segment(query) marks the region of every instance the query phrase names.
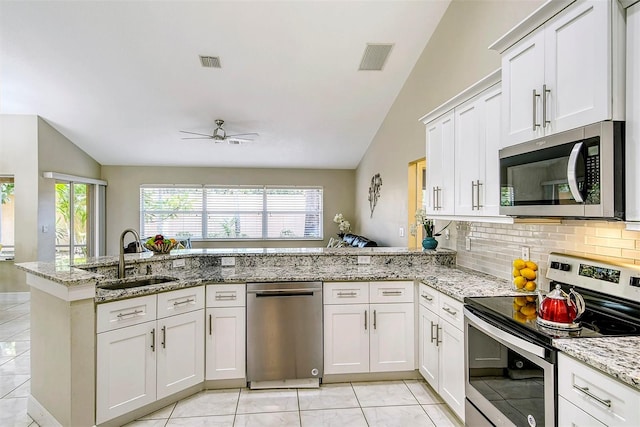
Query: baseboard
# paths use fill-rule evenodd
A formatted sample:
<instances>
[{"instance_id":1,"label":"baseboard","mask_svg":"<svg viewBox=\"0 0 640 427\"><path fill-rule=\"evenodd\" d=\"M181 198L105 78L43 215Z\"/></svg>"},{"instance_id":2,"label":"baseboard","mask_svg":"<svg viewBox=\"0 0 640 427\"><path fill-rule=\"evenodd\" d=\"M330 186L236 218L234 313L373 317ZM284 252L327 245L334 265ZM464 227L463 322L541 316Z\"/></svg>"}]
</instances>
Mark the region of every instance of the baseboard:
<instances>
[{"instance_id":1,"label":"baseboard","mask_svg":"<svg viewBox=\"0 0 640 427\"><path fill-rule=\"evenodd\" d=\"M27 403L27 412L30 417L41 427L62 427L62 426L53 415L48 412L32 395L29 395Z\"/></svg>"},{"instance_id":2,"label":"baseboard","mask_svg":"<svg viewBox=\"0 0 640 427\"><path fill-rule=\"evenodd\" d=\"M389 372L377 373L363 373L341 374L325 374L322 379L322 382L326 384L332 383L351 382L385 381L396 380L407 380L420 379L422 378L417 370L412 371Z\"/></svg>"}]
</instances>

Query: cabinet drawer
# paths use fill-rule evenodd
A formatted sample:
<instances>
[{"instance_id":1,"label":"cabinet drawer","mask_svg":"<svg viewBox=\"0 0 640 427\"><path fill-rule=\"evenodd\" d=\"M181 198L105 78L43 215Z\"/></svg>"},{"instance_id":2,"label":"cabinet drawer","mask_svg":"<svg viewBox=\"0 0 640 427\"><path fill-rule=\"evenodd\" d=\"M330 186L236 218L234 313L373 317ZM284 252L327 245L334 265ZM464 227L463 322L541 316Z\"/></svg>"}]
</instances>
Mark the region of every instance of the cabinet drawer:
<instances>
[{"instance_id":1,"label":"cabinet drawer","mask_svg":"<svg viewBox=\"0 0 640 427\"><path fill-rule=\"evenodd\" d=\"M243 282L242 284L231 284L207 285L206 290L206 307L242 307L246 306L246 286Z\"/></svg>"},{"instance_id":2,"label":"cabinet drawer","mask_svg":"<svg viewBox=\"0 0 640 427\"><path fill-rule=\"evenodd\" d=\"M324 283L323 290L323 300L324 304L354 304L369 303L369 282L330 282L328 283Z\"/></svg>"},{"instance_id":3,"label":"cabinet drawer","mask_svg":"<svg viewBox=\"0 0 640 427\"><path fill-rule=\"evenodd\" d=\"M629 426L638 426L640 422L640 411L638 411L638 403L640 399L640 392L586 365L571 358L563 353L558 353L558 386L559 394L573 404L606 425Z\"/></svg>"},{"instance_id":4,"label":"cabinet drawer","mask_svg":"<svg viewBox=\"0 0 640 427\"><path fill-rule=\"evenodd\" d=\"M97 318L96 327L97 333L113 330L146 322L156 320L156 294L140 297L101 304L97 306Z\"/></svg>"},{"instance_id":5,"label":"cabinet drawer","mask_svg":"<svg viewBox=\"0 0 640 427\"><path fill-rule=\"evenodd\" d=\"M370 303L408 303L414 301L414 281L372 281L370 284Z\"/></svg>"},{"instance_id":6,"label":"cabinet drawer","mask_svg":"<svg viewBox=\"0 0 640 427\"><path fill-rule=\"evenodd\" d=\"M439 292L436 290L423 283L420 283L419 286L418 296L420 305L421 305L429 309L433 312L437 314L439 305Z\"/></svg>"},{"instance_id":7,"label":"cabinet drawer","mask_svg":"<svg viewBox=\"0 0 640 427\"><path fill-rule=\"evenodd\" d=\"M163 318L204 308L204 299L205 295L203 286L198 286L157 294L158 304L158 319Z\"/></svg>"},{"instance_id":8,"label":"cabinet drawer","mask_svg":"<svg viewBox=\"0 0 640 427\"><path fill-rule=\"evenodd\" d=\"M464 325L463 304L462 302L458 301L447 295L441 293L439 296L439 300L438 305L439 309L438 314L441 318L447 321L457 328L462 330Z\"/></svg>"}]
</instances>

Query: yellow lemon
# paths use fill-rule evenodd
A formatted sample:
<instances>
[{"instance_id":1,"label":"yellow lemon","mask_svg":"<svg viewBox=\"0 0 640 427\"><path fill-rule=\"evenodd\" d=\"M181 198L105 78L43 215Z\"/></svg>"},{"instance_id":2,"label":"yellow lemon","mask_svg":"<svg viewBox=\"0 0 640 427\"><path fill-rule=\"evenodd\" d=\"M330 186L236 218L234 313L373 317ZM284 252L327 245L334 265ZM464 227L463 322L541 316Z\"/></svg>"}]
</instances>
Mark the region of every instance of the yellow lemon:
<instances>
[{"instance_id":1,"label":"yellow lemon","mask_svg":"<svg viewBox=\"0 0 640 427\"><path fill-rule=\"evenodd\" d=\"M517 290L518 289L522 289L525 285L527 283L527 279L526 278L522 276L519 276L514 278L513 282Z\"/></svg>"},{"instance_id":2,"label":"yellow lemon","mask_svg":"<svg viewBox=\"0 0 640 427\"><path fill-rule=\"evenodd\" d=\"M514 312L513 317L516 321L523 323L525 323L527 319L526 316L519 312Z\"/></svg>"},{"instance_id":3,"label":"yellow lemon","mask_svg":"<svg viewBox=\"0 0 640 427\"><path fill-rule=\"evenodd\" d=\"M513 275L513 277L517 277L520 276L520 270L514 268L512 273Z\"/></svg>"},{"instance_id":4,"label":"yellow lemon","mask_svg":"<svg viewBox=\"0 0 640 427\"><path fill-rule=\"evenodd\" d=\"M536 300L536 296L534 295L528 295L525 297L528 302L535 302ZM535 285L535 282L531 282L534 283Z\"/></svg>"},{"instance_id":5,"label":"yellow lemon","mask_svg":"<svg viewBox=\"0 0 640 427\"><path fill-rule=\"evenodd\" d=\"M515 304L521 307L526 305L526 299L523 297L515 297L514 300L514 304Z\"/></svg>"},{"instance_id":6,"label":"yellow lemon","mask_svg":"<svg viewBox=\"0 0 640 427\"><path fill-rule=\"evenodd\" d=\"M526 261L525 263L526 267L534 271L537 271L538 267L536 263L531 261Z\"/></svg>"},{"instance_id":7,"label":"yellow lemon","mask_svg":"<svg viewBox=\"0 0 640 427\"><path fill-rule=\"evenodd\" d=\"M533 281L529 281L524 285L524 289L527 291L534 291L536 288L536 283Z\"/></svg>"},{"instance_id":8,"label":"yellow lemon","mask_svg":"<svg viewBox=\"0 0 640 427\"><path fill-rule=\"evenodd\" d=\"M526 264L524 260L520 259L515 259L513 262L513 267L518 270L520 270L523 268L525 268Z\"/></svg>"},{"instance_id":9,"label":"yellow lemon","mask_svg":"<svg viewBox=\"0 0 640 427\"><path fill-rule=\"evenodd\" d=\"M520 272L521 276L525 277L527 279L532 280L536 279L536 272L533 270L528 268L524 268L520 270Z\"/></svg>"}]
</instances>

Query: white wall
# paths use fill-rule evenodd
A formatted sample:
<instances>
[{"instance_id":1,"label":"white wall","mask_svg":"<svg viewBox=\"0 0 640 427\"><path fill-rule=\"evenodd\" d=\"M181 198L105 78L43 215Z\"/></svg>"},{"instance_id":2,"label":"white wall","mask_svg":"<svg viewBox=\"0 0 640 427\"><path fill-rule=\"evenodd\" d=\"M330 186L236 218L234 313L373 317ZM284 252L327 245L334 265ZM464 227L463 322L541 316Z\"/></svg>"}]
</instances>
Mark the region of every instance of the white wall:
<instances>
[{"instance_id":1,"label":"white wall","mask_svg":"<svg viewBox=\"0 0 640 427\"><path fill-rule=\"evenodd\" d=\"M355 171L351 170L273 169L209 168L102 166L102 179L108 181L107 192L107 255L118 254L119 238L121 231L127 228L140 229L140 208L139 189L141 184L205 184L228 185L283 185L322 186L324 190L324 241L273 241L211 242L195 243L193 247L309 247L326 246L329 237L336 237L337 225L331 221L336 213L341 212L350 221L357 232L359 226L354 219Z\"/></svg>"},{"instance_id":2,"label":"white wall","mask_svg":"<svg viewBox=\"0 0 640 427\"><path fill-rule=\"evenodd\" d=\"M391 108L356 171L356 214L362 233L385 245L392 246L407 246L407 237L399 237L398 229L402 225L407 231L407 167L409 162L425 156L425 129L419 118L491 72L500 67L500 58L498 53L488 50L488 46L544 2L536 0L498 1L453 0ZM367 198L371 177L379 172L383 180L381 196L372 219ZM455 248L455 237L442 245Z\"/></svg>"}]
</instances>

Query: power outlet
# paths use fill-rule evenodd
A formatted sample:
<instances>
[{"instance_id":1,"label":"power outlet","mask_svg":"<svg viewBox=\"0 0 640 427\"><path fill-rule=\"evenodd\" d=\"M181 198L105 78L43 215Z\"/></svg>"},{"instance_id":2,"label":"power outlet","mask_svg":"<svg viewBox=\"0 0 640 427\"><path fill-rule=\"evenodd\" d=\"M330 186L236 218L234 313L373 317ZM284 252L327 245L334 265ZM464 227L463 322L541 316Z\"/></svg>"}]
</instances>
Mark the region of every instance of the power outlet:
<instances>
[{"instance_id":1,"label":"power outlet","mask_svg":"<svg viewBox=\"0 0 640 427\"><path fill-rule=\"evenodd\" d=\"M357 263L360 264L370 264L371 262L371 256L365 256L359 255L357 259Z\"/></svg>"},{"instance_id":2,"label":"power outlet","mask_svg":"<svg viewBox=\"0 0 640 427\"><path fill-rule=\"evenodd\" d=\"M399 227L399 237L404 237L405 235L405 231L404 227Z\"/></svg>"},{"instance_id":3,"label":"power outlet","mask_svg":"<svg viewBox=\"0 0 640 427\"><path fill-rule=\"evenodd\" d=\"M465 249L468 251L472 250L471 249L471 241L470 237L466 237L465 242Z\"/></svg>"},{"instance_id":4,"label":"power outlet","mask_svg":"<svg viewBox=\"0 0 640 427\"><path fill-rule=\"evenodd\" d=\"M186 265L186 260L184 259L174 259L172 263L173 268L178 268L187 266Z\"/></svg>"},{"instance_id":5,"label":"power outlet","mask_svg":"<svg viewBox=\"0 0 640 427\"><path fill-rule=\"evenodd\" d=\"M529 260L530 256L530 252L529 247L521 247L521 259L526 261Z\"/></svg>"},{"instance_id":6,"label":"power outlet","mask_svg":"<svg viewBox=\"0 0 640 427\"><path fill-rule=\"evenodd\" d=\"M222 257L221 260L221 265L224 266L235 266L235 257Z\"/></svg>"}]
</instances>

